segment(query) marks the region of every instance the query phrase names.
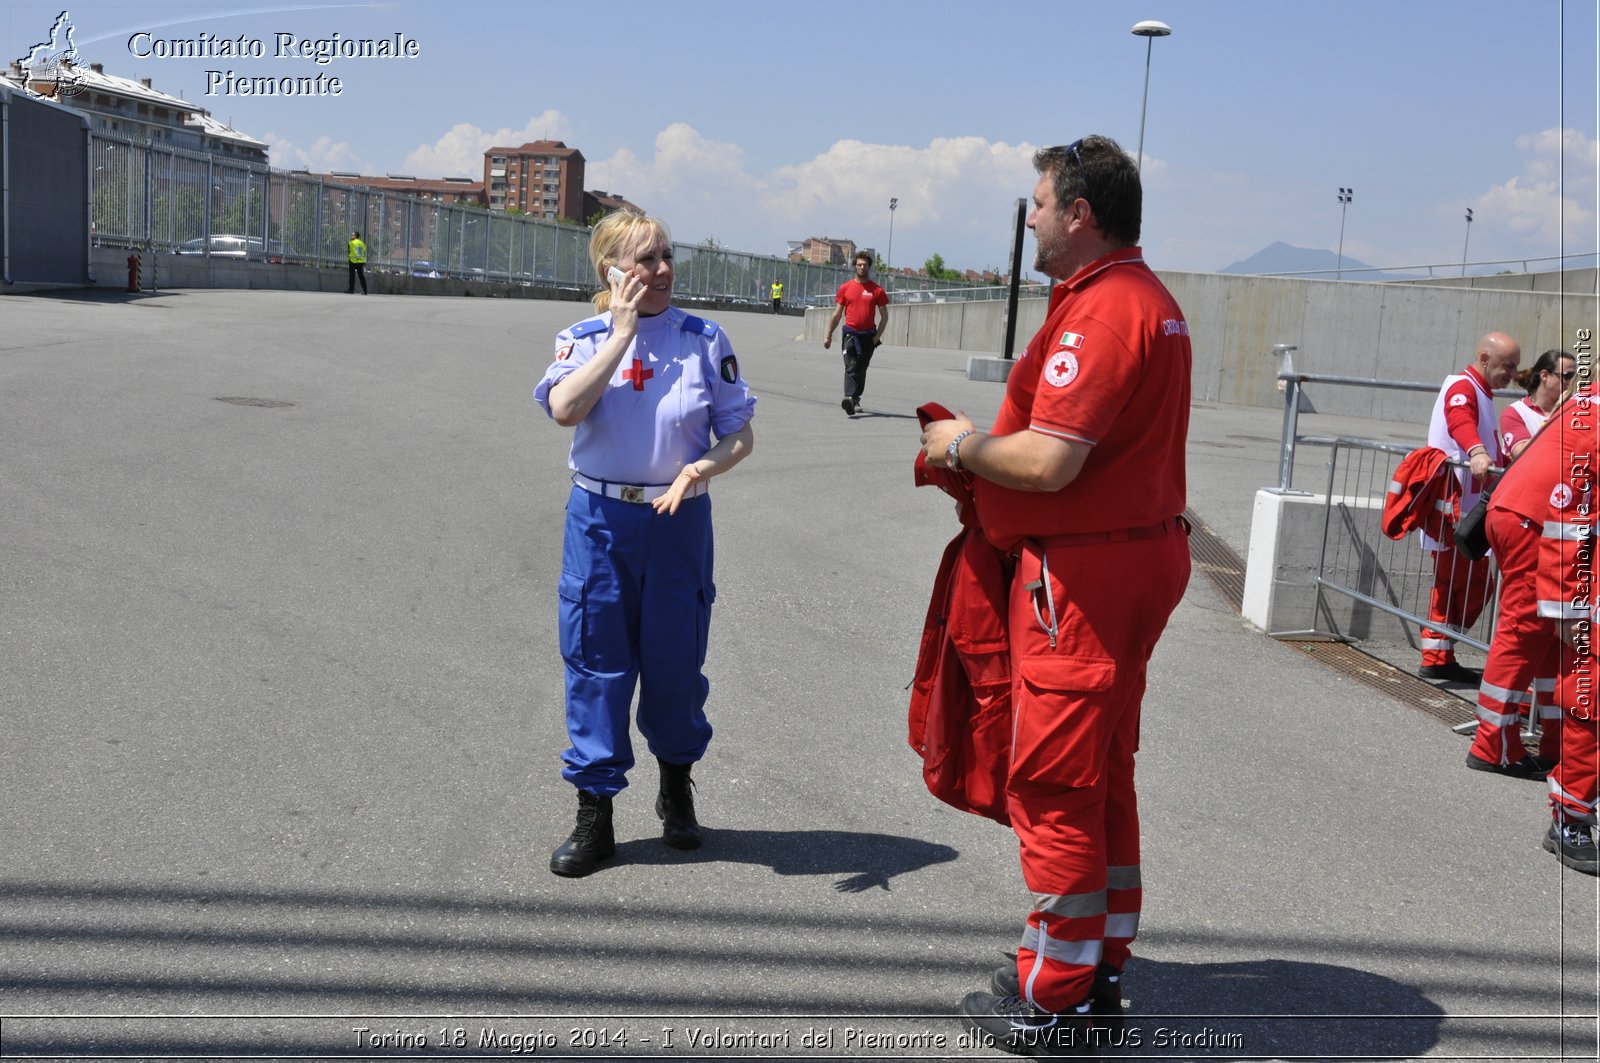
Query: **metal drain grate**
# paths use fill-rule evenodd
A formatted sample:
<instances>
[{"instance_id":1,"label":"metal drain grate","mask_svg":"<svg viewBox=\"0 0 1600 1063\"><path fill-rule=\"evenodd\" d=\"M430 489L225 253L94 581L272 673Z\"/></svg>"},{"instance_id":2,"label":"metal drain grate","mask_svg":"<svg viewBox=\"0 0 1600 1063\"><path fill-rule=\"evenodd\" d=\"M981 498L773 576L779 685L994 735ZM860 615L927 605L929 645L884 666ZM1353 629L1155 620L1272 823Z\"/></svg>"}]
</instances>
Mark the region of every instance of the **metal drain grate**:
<instances>
[{"instance_id":1,"label":"metal drain grate","mask_svg":"<svg viewBox=\"0 0 1600 1063\"><path fill-rule=\"evenodd\" d=\"M1476 721L1475 709L1473 705L1381 660L1366 654L1352 645L1334 642L1288 642L1298 649L1343 674L1391 696L1400 702L1454 726Z\"/></svg>"},{"instance_id":2,"label":"metal drain grate","mask_svg":"<svg viewBox=\"0 0 1600 1063\"><path fill-rule=\"evenodd\" d=\"M1473 722L1476 717L1473 703L1442 690L1349 644L1331 641L1281 640L1334 670L1452 726ZM1242 607L1245 567L1242 559L1189 509L1184 513L1192 528L1189 543L1194 566L1207 577L1219 594L1237 611Z\"/></svg>"},{"instance_id":3,"label":"metal drain grate","mask_svg":"<svg viewBox=\"0 0 1600 1063\"><path fill-rule=\"evenodd\" d=\"M262 398L238 397L228 396L230 397L217 397L216 401L242 406L266 408L289 408L295 406L292 402Z\"/></svg>"},{"instance_id":4,"label":"metal drain grate","mask_svg":"<svg viewBox=\"0 0 1600 1063\"><path fill-rule=\"evenodd\" d=\"M1192 562L1199 571L1205 574L1215 588L1235 611L1241 610L1244 585L1244 563L1234 551L1224 542L1189 508L1183 515L1191 526L1189 541Z\"/></svg>"}]
</instances>

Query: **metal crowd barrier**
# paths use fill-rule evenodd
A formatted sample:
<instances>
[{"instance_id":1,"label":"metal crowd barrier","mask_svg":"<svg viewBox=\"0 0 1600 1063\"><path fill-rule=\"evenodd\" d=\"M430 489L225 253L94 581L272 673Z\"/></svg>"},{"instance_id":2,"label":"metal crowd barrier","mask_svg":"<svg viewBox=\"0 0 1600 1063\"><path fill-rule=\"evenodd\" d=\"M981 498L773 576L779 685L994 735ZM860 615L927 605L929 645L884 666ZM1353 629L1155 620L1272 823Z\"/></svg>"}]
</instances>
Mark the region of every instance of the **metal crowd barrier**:
<instances>
[{"instance_id":1,"label":"metal crowd barrier","mask_svg":"<svg viewBox=\"0 0 1600 1063\"><path fill-rule=\"evenodd\" d=\"M1291 493L1296 450L1301 444L1330 447L1325 490L1322 538L1314 582L1317 589L1314 617L1328 617L1324 595L1330 591L1409 623L1445 632L1462 643L1487 652L1498 608L1498 570L1491 554L1482 614L1470 628L1429 624L1428 612L1435 575L1434 556L1422 548L1420 533L1413 532L1400 542L1386 538L1381 529L1382 508L1396 467L1404 456L1423 444L1425 426L1419 426L1418 439L1404 444L1355 438L1304 436L1297 431L1303 386L1311 384L1436 393L1441 385L1433 383L1294 372L1292 365L1293 345L1276 345L1272 352L1281 359L1282 371L1277 375L1285 394L1278 490ZM1344 633L1314 628L1300 632L1278 632L1280 636L1348 638ZM1519 392L1499 391L1499 397L1518 396Z\"/></svg>"},{"instance_id":2,"label":"metal crowd barrier","mask_svg":"<svg viewBox=\"0 0 1600 1063\"><path fill-rule=\"evenodd\" d=\"M96 245L182 254L217 255L214 236L238 237L230 256L344 269L350 232L360 230L368 249L368 270L594 291L597 287L587 256L589 230L584 226L493 211L473 203L451 202L335 181L317 175L273 169L246 160L90 132L89 181ZM677 294L768 308L772 281L782 281L787 306L832 305L838 287L853 275L850 265L812 263L731 250L710 237L698 244L674 243ZM889 276L879 278L896 302L1005 297L1004 287L971 289L971 282Z\"/></svg>"},{"instance_id":3,"label":"metal crowd barrier","mask_svg":"<svg viewBox=\"0 0 1600 1063\"><path fill-rule=\"evenodd\" d=\"M1498 569L1491 554L1484 574L1483 609L1475 623L1467 628L1430 622L1428 614L1436 572L1434 555L1423 549L1420 532L1412 532L1399 541L1388 538L1381 530L1382 509L1397 465L1415 446L1348 437L1301 436L1299 444L1329 447L1320 549L1314 578L1317 594L1314 617L1328 616L1324 594L1335 593L1412 624L1444 632L1462 643L1486 652L1492 639L1498 604ZM1281 636L1349 638L1345 631L1313 629L1301 632L1277 633ZM1448 593L1456 592L1454 571L1446 583Z\"/></svg>"},{"instance_id":4,"label":"metal crowd barrier","mask_svg":"<svg viewBox=\"0 0 1600 1063\"><path fill-rule=\"evenodd\" d=\"M1436 574L1434 556L1422 548L1421 535L1414 531L1398 542L1382 534L1382 509L1397 466L1422 440L1396 443L1349 437L1322 437L1297 434L1302 389L1306 383L1436 393L1438 384L1293 372L1290 358L1293 346L1277 345L1273 353L1281 357L1285 409L1280 452L1279 491L1294 494L1291 481L1297 445L1329 447L1318 560L1313 578L1316 589L1312 628L1297 632L1273 632L1279 638L1331 638L1343 641L1359 641L1333 621L1326 594L1334 594L1408 624L1445 633L1458 642L1486 652L1491 644L1499 606L1500 574L1492 553L1484 572L1483 607L1476 622L1467 628L1430 622L1428 612ZM1542 731L1537 695L1521 731L1524 743L1536 748ZM1470 734L1478 724L1473 720L1455 726L1456 733ZM1517 391L1500 390L1497 397L1521 397ZM1451 461L1452 469L1464 468L1466 463ZM1447 591L1454 592L1454 582L1446 582Z\"/></svg>"}]
</instances>

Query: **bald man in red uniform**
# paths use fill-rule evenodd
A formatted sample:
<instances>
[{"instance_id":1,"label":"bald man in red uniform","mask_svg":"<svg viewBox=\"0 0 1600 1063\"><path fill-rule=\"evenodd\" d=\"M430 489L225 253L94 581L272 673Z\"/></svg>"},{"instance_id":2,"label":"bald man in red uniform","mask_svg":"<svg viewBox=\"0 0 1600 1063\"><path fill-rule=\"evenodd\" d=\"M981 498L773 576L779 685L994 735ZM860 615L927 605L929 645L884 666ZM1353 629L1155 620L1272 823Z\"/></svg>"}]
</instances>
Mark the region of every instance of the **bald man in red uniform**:
<instances>
[{"instance_id":1,"label":"bald man in red uniform","mask_svg":"<svg viewBox=\"0 0 1600 1063\"><path fill-rule=\"evenodd\" d=\"M1136 933L1142 897L1134 762L1148 660L1189 579L1184 452L1189 417L1191 354L1187 323L1174 299L1144 263L1138 246L1142 194L1135 164L1114 141L1096 136L1036 154L1035 208L1027 221L1039 241L1035 269L1063 282L1053 289L1046 323L1015 365L993 430L979 433L966 418L935 422L923 434L925 462L973 472L980 524L994 546L1013 551L1019 562L1008 605L1014 705L1014 743L1007 785L1007 810L1020 842L1023 877L1033 897L1015 967L995 972L991 993L971 993L961 1004L963 1021L1015 1054L1049 1054L1082 1042L1094 1002L1110 1002Z\"/></svg>"},{"instance_id":2,"label":"bald man in red uniform","mask_svg":"<svg viewBox=\"0 0 1600 1063\"><path fill-rule=\"evenodd\" d=\"M1493 392L1510 384L1520 362L1521 348L1509 335L1496 332L1484 336L1475 347L1473 359L1460 373L1446 377L1430 417L1428 445L1443 450L1450 459L1467 464L1455 471L1461 486L1460 513L1470 512L1487 482L1490 469L1503 463ZM1478 684L1481 674L1458 663L1449 626L1467 630L1476 622L1494 587L1493 569L1487 557L1473 560L1461 555L1451 539L1440 542L1423 533L1423 548L1434 555L1435 581L1430 595L1429 624L1421 630L1422 660L1418 675L1425 679ZM1468 766L1514 774L1537 772L1537 765L1510 765L1473 758Z\"/></svg>"},{"instance_id":3,"label":"bald man in red uniform","mask_svg":"<svg viewBox=\"0 0 1600 1063\"><path fill-rule=\"evenodd\" d=\"M1592 637L1595 597L1595 521L1597 464L1600 460L1600 408L1585 390L1561 405L1504 476L1490 502L1488 517L1490 539L1506 551L1507 591L1513 578L1533 583L1531 609L1518 621L1531 629L1524 639L1544 638L1554 648L1558 672L1555 701L1565 714L1561 729L1561 758L1548 777L1552 819L1542 845L1567 866L1594 876L1600 868L1593 836L1600 771L1600 695Z\"/></svg>"}]
</instances>

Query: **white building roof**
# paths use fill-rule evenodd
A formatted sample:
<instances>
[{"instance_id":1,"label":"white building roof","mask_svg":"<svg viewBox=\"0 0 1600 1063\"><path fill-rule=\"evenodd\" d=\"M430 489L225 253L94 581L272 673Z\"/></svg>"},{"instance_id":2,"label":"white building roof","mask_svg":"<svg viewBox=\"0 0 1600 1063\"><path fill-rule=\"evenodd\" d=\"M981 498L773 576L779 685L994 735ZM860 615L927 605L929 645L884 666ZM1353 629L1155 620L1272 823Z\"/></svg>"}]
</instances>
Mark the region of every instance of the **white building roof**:
<instances>
[{"instance_id":1,"label":"white building roof","mask_svg":"<svg viewBox=\"0 0 1600 1063\"><path fill-rule=\"evenodd\" d=\"M191 113L185 122L186 126L199 129L207 137L224 140L264 152L268 151L268 144L237 130L202 110Z\"/></svg>"},{"instance_id":2,"label":"white building roof","mask_svg":"<svg viewBox=\"0 0 1600 1063\"><path fill-rule=\"evenodd\" d=\"M98 91L157 105L190 114L207 114L204 108L185 100L145 85L140 81L109 74L95 70L88 66L72 66L70 70L81 91Z\"/></svg>"}]
</instances>

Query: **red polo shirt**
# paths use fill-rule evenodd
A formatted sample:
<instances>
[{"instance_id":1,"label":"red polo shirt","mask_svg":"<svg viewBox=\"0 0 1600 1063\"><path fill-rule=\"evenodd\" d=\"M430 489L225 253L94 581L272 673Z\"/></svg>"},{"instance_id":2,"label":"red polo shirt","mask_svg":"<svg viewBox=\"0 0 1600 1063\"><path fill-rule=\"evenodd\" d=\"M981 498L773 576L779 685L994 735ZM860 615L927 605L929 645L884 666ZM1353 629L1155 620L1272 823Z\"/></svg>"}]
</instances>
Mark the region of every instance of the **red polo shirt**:
<instances>
[{"instance_id":1,"label":"red polo shirt","mask_svg":"<svg viewBox=\"0 0 1600 1063\"><path fill-rule=\"evenodd\" d=\"M999 548L1008 548L1023 538L1146 527L1183 513L1186 503L1185 450L1190 404L1192 355L1186 320L1172 296L1144 263L1140 249L1132 246L1105 255L1053 289L1046 323L1014 367L992 434L1004 435L1027 430L1088 444L1093 448L1076 479L1058 492L1025 492L976 479L978 512L986 535Z\"/></svg>"},{"instance_id":2,"label":"red polo shirt","mask_svg":"<svg viewBox=\"0 0 1600 1063\"><path fill-rule=\"evenodd\" d=\"M853 277L842 284L836 292L836 303L845 308L844 325L854 331L876 331L875 307L888 305L889 297L883 288L870 280L863 281Z\"/></svg>"}]
</instances>

